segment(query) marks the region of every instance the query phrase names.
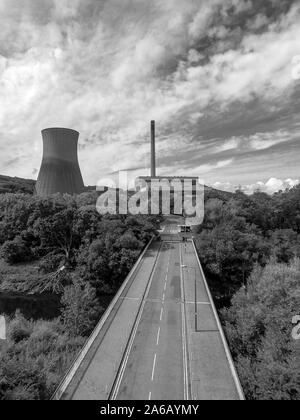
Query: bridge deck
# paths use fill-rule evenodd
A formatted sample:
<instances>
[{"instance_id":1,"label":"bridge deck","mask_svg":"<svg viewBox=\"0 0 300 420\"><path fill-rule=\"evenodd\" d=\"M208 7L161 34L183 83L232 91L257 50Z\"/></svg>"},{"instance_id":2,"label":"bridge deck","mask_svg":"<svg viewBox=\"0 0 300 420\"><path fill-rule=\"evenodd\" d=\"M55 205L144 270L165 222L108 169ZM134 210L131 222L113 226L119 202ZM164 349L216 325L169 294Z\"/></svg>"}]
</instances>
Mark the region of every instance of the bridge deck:
<instances>
[{"instance_id":1,"label":"bridge deck","mask_svg":"<svg viewBox=\"0 0 300 420\"><path fill-rule=\"evenodd\" d=\"M128 400L186 400L235 400L242 399L243 395L216 315L192 241L186 244L173 242L153 242L148 249L109 313L99 326L94 338L90 343L83 356L78 360L55 396L56 399L91 400L119 399Z\"/></svg>"}]
</instances>

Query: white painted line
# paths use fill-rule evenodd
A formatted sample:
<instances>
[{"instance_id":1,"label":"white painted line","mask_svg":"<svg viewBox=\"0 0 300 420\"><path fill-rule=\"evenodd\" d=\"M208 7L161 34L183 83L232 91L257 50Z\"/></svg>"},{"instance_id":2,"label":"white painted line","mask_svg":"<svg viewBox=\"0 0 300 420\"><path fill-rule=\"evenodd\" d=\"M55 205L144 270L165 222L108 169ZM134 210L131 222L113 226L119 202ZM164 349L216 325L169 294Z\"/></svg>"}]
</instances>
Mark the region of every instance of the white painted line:
<instances>
[{"instance_id":1,"label":"white painted line","mask_svg":"<svg viewBox=\"0 0 300 420\"><path fill-rule=\"evenodd\" d=\"M154 359L152 373L151 381L155 380L154 379L156 364L157 355L155 353Z\"/></svg>"},{"instance_id":2,"label":"white painted line","mask_svg":"<svg viewBox=\"0 0 300 420\"><path fill-rule=\"evenodd\" d=\"M161 329L160 326L158 331L156 345L158 346L159 345L160 337L160 333Z\"/></svg>"},{"instance_id":3,"label":"white painted line","mask_svg":"<svg viewBox=\"0 0 300 420\"><path fill-rule=\"evenodd\" d=\"M197 302L197 305L211 306L211 303L209 302ZM187 301L186 304L191 304L195 305L195 302Z\"/></svg>"},{"instance_id":4,"label":"white painted line","mask_svg":"<svg viewBox=\"0 0 300 420\"><path fill-rule=\"evenodd\" d=\"M164 308L161 308L160 321L162 321L163 314L164 310Z\"/></svg>"},{"instance_id":5,"label":"white painted line","mask_svg":"<svg viewBox=\"0 0 300 420\"><path fill-rule=\"evenodd\" d=\"M165 291L166 293L167 283L165 283L164 289L164 293Z\"/></svg>"},{"instance_id":6,"label":"white painted line","mask_svg":"<svg viewBox=\"0 0 300 420\"><path fill-rule=\"evenodd\" d=\"M137 301L142 300L140 298L136 298L126 297L122 297L119 299L133 301Z\"/></svg>"},{"instance_id":7,"label":"white painted line","mask_svg":"<svg viewBox=\"0 0 300 420\"><path fill-rule=\"evenodd\" d=\"M182 263L182 247L180 243L179 248L180 262L181 270L180 268L181 286L181 290L182 300L181 304L182 326L182 343L183 359L184 381L184 400L189 400L189 380L188 375L187 344L186 322L185 303L184 281L184 277Z\"/></svg>"},{"instance_id":8,"label":"white painted line","mask_svg":"<svg viewBox=\"0 0 300 420\"><path fill-rule=\"evenodd\" d=\"M164 303L165 299L165 292L163 295L163 299L162 299Z\"/></svg>"},{"instance_id":9,"label":"white painted line","mask_svg":"<svg viewBox=\"0 0 300 420\"><path fill-rule=\"evenodd\" d=\"M152 392L150 392L149 395L149 400L151 400L152 396Z\"/></svg>"}]
</instances>

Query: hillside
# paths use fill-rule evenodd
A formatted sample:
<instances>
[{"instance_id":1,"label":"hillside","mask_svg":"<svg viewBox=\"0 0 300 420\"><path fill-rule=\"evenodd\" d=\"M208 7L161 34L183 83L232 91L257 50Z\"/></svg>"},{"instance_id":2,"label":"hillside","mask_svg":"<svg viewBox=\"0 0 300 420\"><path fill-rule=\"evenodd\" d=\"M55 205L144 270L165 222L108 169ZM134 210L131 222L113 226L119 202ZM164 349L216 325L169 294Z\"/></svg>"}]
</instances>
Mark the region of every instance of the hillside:
<instances>
[{"instance_id":1,"label":"hillside","mask_svg":"<svg viewBox=\"0 0 300 420\"><path fill-rule=\"evenodd\" d=\"M35 180L12 177L0 175L0 194L11 193L16 193L33 194L34 192L36 182ZM205 200L216 198L226 201L232 197L232 193L219 190L209 187L205 186ZM96 190L96 186L86 186L85 189L86 192L92 192Z\"/></svg>"},{"instance_id":2,"label":"hillside","mask_svg":"<svg viewBox=\"0 0 300 420\"><path fill-rule=\"evenodd\" d=\"M14 178L6 176L0 175L0 194L11 193L18 193L33 194L36 181L32 180L26 179L14 177Z\"/></svg>"},{"instance_id":3,"label":"hillside","mask_svg":"<svg viewBox=\"0 0 300 420\"><path fill-rule=\"evenodd\" d=\"M11 177L2 175L0 175L0 194L11 193L16 193L33 194L34 192L36 181L34 180L15 177ZM90 192L95 191L96 187L97 186L89 186L85 187L85 192Z\"/></svg>"}]
</instances>

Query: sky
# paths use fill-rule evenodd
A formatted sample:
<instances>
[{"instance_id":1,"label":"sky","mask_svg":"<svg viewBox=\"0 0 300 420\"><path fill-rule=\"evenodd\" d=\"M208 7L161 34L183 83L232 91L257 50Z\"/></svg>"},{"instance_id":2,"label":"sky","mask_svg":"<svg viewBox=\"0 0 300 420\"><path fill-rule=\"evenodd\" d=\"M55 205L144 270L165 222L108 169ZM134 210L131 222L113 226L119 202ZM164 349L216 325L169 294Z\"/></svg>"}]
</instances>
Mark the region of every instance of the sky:
<instances>
[{"instance_id":1,"label":"sky","mask_svg":"<svg viewBox=\"0 0 300 420\"><path fill-rule=\"evenodd\" d=\"M148 175L150 163L150 120L155 119L157 127L157 163L159 175L198 176L208 185L232 191L241 185L249 193L257 189L270 193L299 184L300 129L300 2L290 0L34 0L0 0L0 174L30 178L37 178L42 156L41 130L48 127L68 127L80 131L79 160L85 183L93 186L101 179L119 171L128 171L129 176Z\"/></svg>"}]
</instances>

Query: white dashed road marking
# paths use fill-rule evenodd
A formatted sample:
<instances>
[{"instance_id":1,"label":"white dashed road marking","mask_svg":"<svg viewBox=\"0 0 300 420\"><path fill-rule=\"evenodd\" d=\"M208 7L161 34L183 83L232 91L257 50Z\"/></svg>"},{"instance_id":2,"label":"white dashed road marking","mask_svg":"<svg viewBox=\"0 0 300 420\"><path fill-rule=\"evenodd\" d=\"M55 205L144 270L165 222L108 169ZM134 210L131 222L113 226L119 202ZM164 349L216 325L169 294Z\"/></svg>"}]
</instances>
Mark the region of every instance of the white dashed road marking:
<instances>
[{"instance_id":1,"label":"white dashed road marking","mask_svg":"<svg viewBox=\"0 0 300 420\"><path fill-rule=\"evenodd\" d=\"M160 335L161 328L159 327L158 333L157 336L157 340L156 345L158 346L159 345Z\"/></svg>"},{"instance_id":2,"label":"white dashed road marking","mask_svg":"<svg viewBox=\"0 0 300 420\"><path fill-rule=\"evenodd\" d=\"M164 310L165 309L161 308L160 321L162 321L163 314Z\"/></svg>"},{"instance_id":3,"label":"white dashed road marking","mask_svg":"<svg viewBox=\"0 0 300 420\"><path fill-rule=\"evenodd\" d=\"M154 359L152 373L151 381L155 380L154 379L156 364L157 355L155 353Z\"/></svg>"}]
</instances>

